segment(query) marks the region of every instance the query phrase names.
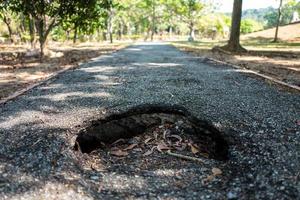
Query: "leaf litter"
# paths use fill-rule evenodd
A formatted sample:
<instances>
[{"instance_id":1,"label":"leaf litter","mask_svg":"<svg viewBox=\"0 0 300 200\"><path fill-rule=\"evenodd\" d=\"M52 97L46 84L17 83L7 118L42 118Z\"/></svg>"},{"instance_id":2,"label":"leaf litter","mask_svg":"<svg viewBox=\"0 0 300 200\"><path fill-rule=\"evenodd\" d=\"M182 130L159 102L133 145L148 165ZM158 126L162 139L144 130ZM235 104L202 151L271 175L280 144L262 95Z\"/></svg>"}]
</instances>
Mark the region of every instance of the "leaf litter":
<instances>
[{"instance_id":1,"label":"leaf litter","mask_svg":"<svg viewBox=\"0 0 300 200\"><path fill-rule=\"evenodd\" d=\"M121 159L143 159L147 157L159 157L163 156L171 157L176 160L194 162L198 162L209 157L207 151L199 141L199 139L194 135L190 134L186 134L183 128L181 128L180 122L174 124L166 123L156 127L148 129L145 133L132 138L126 139L122 138L117 140L110 144L105 144L103 148L93 151L90 155L100 155L106 157L111 162Z\"/></svg>"},{"instance_id":2,"label":"leaf litter","mask_svg":"<svg viewBox=\"0 0 300 200\"><path fill-rule=\"evenodd\" d=\"M207 158L208 155L205 149L201 149L197 144L196 138L191 135L186 134L175 124L170 124L166 123L155 128L150 129L143 134L129 139L119 139L111 144L106 146L112 156L121 157L126 157L132 154L139 154L144 157L159 153L161 154L165 154L169 151L185 156L196 157L203 157ZM138 147L141 151L135 151Z\"/></svg>"},{"instance_id":3,"label":"leaf litter","mask_svg":"<svg viewBox=\"0 0 300 200\"><path fill-rule=\"evenodd\" d=\"M173 167L174 168L184 168L191 165L200 165L200 167L209 163L212 164L208 159L208 153L204 146L195 135L185 133L184 130L179 127L175 124L165 124L157 127L148 129L145 133L129 139L120 139L110 144L106 144L101 148L89 153L90 159L98 158L98 168L96 164L91 165L91 169L103 170L110 170L114 171L124 167L131 169L134 171L141 170L151 171ZM221 169L211 166L211 171L206 171L201 180L205 183L213 181L216 177L220 177L222 173ZM190 178L186 177L187 181Z\"/></svg>"}]
</instances>

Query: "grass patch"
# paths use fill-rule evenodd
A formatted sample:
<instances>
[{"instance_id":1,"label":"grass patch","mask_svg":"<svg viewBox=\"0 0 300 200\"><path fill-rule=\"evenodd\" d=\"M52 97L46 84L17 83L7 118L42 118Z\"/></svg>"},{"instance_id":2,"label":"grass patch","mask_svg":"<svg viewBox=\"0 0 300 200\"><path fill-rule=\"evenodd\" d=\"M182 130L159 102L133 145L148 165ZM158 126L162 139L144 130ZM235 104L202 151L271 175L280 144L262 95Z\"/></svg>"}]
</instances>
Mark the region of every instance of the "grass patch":
<instances>
[{"instance_id":1,"label":"grass patch","mask_svg":"<svg viewBox=\"0 0 300 200\"><path fill-rule=\"evenodd\" d=\"M241 40L241 43L246 49L254 51L258 51L262 50L267 51L288 51L299 52L300 54L300 42L294 42L280 41L277 43L273 43L271 39L259 37L260 38L253 38L245 40ZM226 41L223 40L221 41L216 40L214 41L199 40L199 41L190 42L184 41L176 41L171 43L175 45L175 46L182 47L188 47L201 50L210 50L215 46L222 46L226 44Z\"/></svg>"}]
</instances>

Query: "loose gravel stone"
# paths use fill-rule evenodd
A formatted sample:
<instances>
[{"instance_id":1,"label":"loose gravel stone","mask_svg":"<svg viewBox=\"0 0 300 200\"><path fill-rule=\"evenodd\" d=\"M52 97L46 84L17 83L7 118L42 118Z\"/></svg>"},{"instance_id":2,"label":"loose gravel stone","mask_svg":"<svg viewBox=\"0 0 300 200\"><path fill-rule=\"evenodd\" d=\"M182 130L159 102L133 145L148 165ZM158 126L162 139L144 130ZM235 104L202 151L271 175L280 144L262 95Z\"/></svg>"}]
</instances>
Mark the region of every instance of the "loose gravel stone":
<instances>
[{"instance_id":1,"label":"loose gravel stone","mask_svg":"<svg viewBox=\"0 0 300 200\"><path fill-rule=\"evenodd\" d=\"M163 199L299 199L300 187L300 128L299 124L300 114L300 94L284 91L259 79L249 76L227 66L213 64L179 51L172 46L162 43L145 43L131 46L113 54L100 57L82 65L77 69L66 72L0 107L0 199ZM228 162L219 162L211 160L203 164L187 163L184 168L163 163L147 170L121 165L117 168L101 168L101 162L107 161L99 155L96 169L92 167L94 163L87 165L90 155L73 151L76 134L88 121L102 117L146 103L162 103L183 106L198 118L207 120L215 124L224 134L230 145L230 157ZM213 167L221 169L223 174L210 181L204 181L210 174ZM168 180L173 180L171 186Z\"/></svg>"}]
</instances>

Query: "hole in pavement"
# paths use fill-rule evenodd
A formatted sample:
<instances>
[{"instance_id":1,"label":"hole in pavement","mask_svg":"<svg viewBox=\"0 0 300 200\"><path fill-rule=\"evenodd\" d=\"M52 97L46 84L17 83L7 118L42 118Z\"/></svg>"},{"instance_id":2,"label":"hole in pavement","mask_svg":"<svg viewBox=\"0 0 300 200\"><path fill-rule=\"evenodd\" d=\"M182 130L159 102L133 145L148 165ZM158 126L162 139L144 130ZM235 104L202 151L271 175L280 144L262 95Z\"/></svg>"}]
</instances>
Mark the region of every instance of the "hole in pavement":
<instances>
[{"instance_id":1,"label":"hole in pavement","mask_svg":"<svg viewBox=\"0 0 300 200\"><path fill-rule=\"evenodd\" d=\"M83 153L89 153L102 147L106 144L110 144L121 139L130 139L148 132L157 130L157 128L168 127L168 134L172 136L176 135L182 138L191 138L197 147L209 158L220 160L226 160L228 155L228 145L221 132L210 123L207 121L199 119L194 116L183 107L179 106L173 106L161 104L159 105L147 105L149 104L135 107L125 112L111 115L103 119L96 120L91 122L90 125L80 131L76 139L75 146L74 145L76 151L80 150Z\"/></svg>"}]
</instances>

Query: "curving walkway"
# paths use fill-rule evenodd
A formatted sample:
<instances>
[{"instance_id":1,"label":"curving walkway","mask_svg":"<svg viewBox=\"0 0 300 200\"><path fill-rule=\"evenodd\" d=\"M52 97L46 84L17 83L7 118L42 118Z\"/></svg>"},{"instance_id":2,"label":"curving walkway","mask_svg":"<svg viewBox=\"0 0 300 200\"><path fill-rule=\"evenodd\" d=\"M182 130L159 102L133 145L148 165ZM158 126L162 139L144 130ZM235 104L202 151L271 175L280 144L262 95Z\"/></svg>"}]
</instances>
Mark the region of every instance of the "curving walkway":
<instances>
[{"instance_id":1,"label":"curving walkway","mask_svg":"<svg viewBox=\"0 0 300 200\"><path fill-rule=\"evenodd\" d=\"M115 53L97 58L74 70L68 71L0 107L0 199L77 199L142 198L215 199L237 198L242 199L300 199L300 94L283 91L261 80L243 74L234 69L224 66L210 64L201 59L182 52L165 43L141 43L127 48ZM121 167L117 170L95 171L81 167L77 157L72 150L77 131L89 120L106 115L111 112L124 111L131 107L147 103L180 104L200 118L213 122L225 135L230 144L230 160L225 163L210 161L202 165L192 164L187 169L171 168L154 169L150 171ZM223 175L205 185L202 180L209 175L212 167L217 167L223 170ZM180 173L179 186L170 185L163 177L176 178L176 173Z\"/></svg>"}]
</instances>

